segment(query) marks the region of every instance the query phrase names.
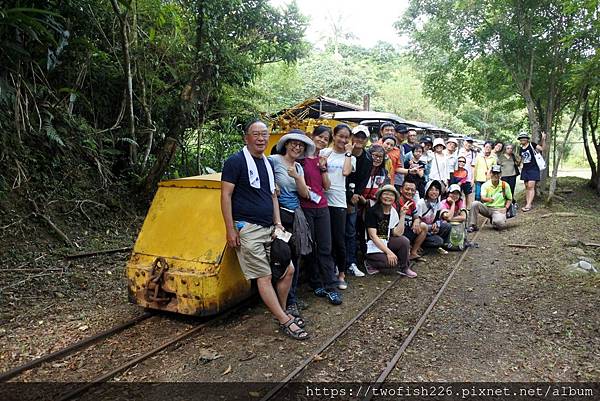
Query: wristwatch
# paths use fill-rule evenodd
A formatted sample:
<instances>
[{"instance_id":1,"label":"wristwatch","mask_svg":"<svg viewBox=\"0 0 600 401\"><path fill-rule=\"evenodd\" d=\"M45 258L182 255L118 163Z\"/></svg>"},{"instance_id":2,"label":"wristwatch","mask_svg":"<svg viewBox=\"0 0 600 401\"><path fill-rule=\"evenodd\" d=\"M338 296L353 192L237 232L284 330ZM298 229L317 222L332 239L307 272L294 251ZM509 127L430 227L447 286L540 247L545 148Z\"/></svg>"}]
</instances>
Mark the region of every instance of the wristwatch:
<instances>
[{"instance_id":1,"label":"wristwatch","mask_svg":"<svg viewBox=\"0 0 600 401\"><path fill-rule=\"evenodd\" d=\"M349 152L347 152L346 154L345 152L345 157L350 157L353 155Z\"/></svg>"}]
</instances>

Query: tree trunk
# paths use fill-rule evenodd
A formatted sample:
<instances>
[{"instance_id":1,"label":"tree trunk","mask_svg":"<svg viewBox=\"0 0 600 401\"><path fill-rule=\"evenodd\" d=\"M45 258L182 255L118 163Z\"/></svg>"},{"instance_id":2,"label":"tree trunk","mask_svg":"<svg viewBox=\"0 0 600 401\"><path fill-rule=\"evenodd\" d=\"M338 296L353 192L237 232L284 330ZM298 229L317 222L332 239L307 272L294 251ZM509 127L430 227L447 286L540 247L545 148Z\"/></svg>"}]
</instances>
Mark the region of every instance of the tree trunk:
<instances>
[{"instance_id":1,"label":"tree trunk","mask_svg":"<svg viewBox=\"0 0 600 401\"><path fill-rule=\"evenodd\" d=\"M570 134L575 126L578 119L581 108L581 104L587 89L586 85L580 92L578 98L577 104L564 139L559 149L555 148L556 156L554 162L550 184L546 204L550 205L556 189L557 178L557 174L560 163Z\"/></svg>"},{"instance_id":2,"label":"tree trunk","mask_svg":"<svg viewBox=\"0 0 600 401\"><path fill-rule=\"evenodd\" d=\"M129 123L129 134L132 141L136 142L135 121L133 98L133 78L131 64L129 41L129 25L127 17L128 9L122 14L116 0L111 0L111 3L118 18L121 30L121 38L127 84L127 100ZM129 163L131 167L137 162L137 145L134 143L129 143Z\"/></svg>"},{"instance_id":3,"label":"tree trunk","mask_svg":"<svg viewBox=\"0 0 600 401\"><path fill-rule=\"evenodd\" d=\"M600 140L597 140L596 132L598 125L598 120L600 116L600 92L596 92L594 96L590 99L589 93L586 93L582 120L582 128L584 147L586 155L591 171L590 187L593 188L600 196ZM594 158L590 149L590 140L589 135L591 132L591 142L596 154L596 161L595 163Z\"/></svg>"},{"instance_id":4,"label":"tree trunk","mask_svg":"<svg viewBox=\"0 0 600 401\"><path fill-rule=\"evenodd\" d=\"M177 142L174 138L166 137L163 147L157 157L157 159L145 180L144 189L146 194L149 195L153 194L157 186L168 167L177 149Z\"/></svg>"}]
</instances>

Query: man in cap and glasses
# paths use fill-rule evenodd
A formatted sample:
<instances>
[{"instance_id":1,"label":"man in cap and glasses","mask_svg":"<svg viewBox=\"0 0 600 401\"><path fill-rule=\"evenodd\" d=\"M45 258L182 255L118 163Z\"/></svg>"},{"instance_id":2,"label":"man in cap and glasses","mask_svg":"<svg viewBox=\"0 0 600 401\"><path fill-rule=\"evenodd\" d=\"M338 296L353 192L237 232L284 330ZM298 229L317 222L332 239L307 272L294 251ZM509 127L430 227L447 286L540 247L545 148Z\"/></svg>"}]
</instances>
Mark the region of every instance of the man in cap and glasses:
<instances>
[{"instance_id":1,"label":"man in cap and glasses","mask_svg":"<svg viewBox=\"0 0 600 401\"><path fill-rule=\"evenodd\" d=\"M512 202L512 193L509 185L500 179L501 175L501 168L498 164L491 167L491 178L482 185L481 190L481 201L474 201L472 205L471 212L469 218L469 225L468 232L473 232L478 230L477 219L479 214L490 219L493 228L500 230L506 227L506 213Z\"/></svg>"}]
</instances>

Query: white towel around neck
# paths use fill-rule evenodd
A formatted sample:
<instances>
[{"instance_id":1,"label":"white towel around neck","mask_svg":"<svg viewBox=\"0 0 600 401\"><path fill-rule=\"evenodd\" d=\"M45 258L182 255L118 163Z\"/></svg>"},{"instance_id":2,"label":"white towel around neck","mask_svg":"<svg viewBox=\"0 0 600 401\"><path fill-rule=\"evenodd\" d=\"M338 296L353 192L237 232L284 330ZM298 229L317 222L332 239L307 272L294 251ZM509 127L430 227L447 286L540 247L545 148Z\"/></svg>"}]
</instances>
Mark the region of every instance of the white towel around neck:
<instances>
[{"instance_id":1,"label":"white towel around neck","mask_svg":"<svg viewBox=\"0 0 600 401\"><path fill-rule=\"evenodd\" d=\"M261 185L257 167L255 161L253 157L246 146L244 146L243 151L247 166L250 186L257 189L260 189ZM272 194L275 192L275 184L274 175L270 164L268 160L264 154L262 156L267 171L269 182L270 190Z\"/></svg>"}]
</instances>

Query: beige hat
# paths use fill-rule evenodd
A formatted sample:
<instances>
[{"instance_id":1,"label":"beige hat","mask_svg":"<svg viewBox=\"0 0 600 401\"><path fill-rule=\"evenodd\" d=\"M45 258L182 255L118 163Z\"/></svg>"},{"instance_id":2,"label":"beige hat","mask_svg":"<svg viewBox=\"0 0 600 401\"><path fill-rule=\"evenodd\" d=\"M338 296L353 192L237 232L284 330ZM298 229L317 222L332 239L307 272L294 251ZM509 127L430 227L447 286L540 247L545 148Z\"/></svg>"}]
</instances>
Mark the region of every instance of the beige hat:
<instances>
[{"instance_id":1,"label":"beige hat","mask_svg":"<svg viewBox=\"0 0 600 401\"><path fill-rule=\"evenodd\" d=\"M434 150L436 146L440 145L446 148L446 146L443 139L441 138L436 138L433 143L433 148Z\"/></svg>"},{"instance_id":2,"label":"beige hat","mask_svg":"<svg viewBox=\"0 0 600 401\"><path fill-rule=\"evenodd\" d=\"M388 192L392 192L395 196L395 200L396 202L400 198L400 194L399 193L394 186L390 184L386 184L377 191L376 196L378 203L380 200L380 198L383 193L387 191Z\"/></svg>"},{"instance_id":3,"label":"beige hat","mask_svg":"<svg viewBox=\"0 0 600 401\"><path fill-rule=\"evenodd\" d=\"M276 149L279 154L283 152L286 142L290 140L296 140L301 142L305 144L305 149L304 154L299 158L302 158L313 155L315 152L315 146L312 140L304 134L299 130L293 130L288 133L282 136L276 145Z\"/></svg>"},{"instance_id":4,"label":"beige hat","mask_svg":"<svg viewBox=\"0 0 600 401\"><path fill-rule=\"evenodd\" d=\"M458 145L458 141L454 138L450 137L446 142L447 143L456 143L454 144Z\"/></svg>"}]
</instances>

